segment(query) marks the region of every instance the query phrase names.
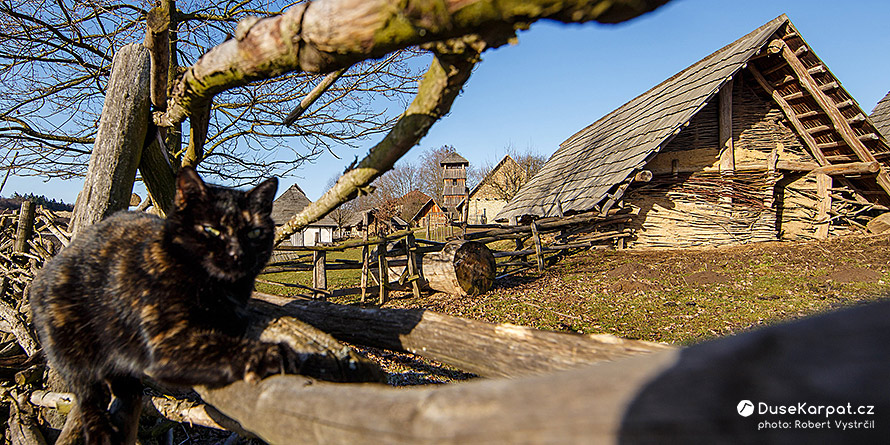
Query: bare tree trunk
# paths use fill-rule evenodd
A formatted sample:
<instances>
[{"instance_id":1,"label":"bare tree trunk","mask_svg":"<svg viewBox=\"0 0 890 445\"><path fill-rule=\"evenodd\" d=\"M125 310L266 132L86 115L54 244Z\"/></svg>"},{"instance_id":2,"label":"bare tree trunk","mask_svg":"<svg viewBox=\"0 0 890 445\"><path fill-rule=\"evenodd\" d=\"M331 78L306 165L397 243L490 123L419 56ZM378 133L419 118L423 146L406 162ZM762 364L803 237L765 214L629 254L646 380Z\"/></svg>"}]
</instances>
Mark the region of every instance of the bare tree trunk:
<instances>
[{"instance_id":1,"label":"bare tree trunk","mask_svg":"<svg viewBox=\"0 0 890 445\"><path fill-rule=\"evenodd\" d=\"M77 199L70 229L72 235L116 211L128 208L137 168L140 164L141 154L149 122L150 88L150 60L148 52L141 44L130 44L121 48L115 55L99 126L84 185Z\"/></svg>"}]
</instances>

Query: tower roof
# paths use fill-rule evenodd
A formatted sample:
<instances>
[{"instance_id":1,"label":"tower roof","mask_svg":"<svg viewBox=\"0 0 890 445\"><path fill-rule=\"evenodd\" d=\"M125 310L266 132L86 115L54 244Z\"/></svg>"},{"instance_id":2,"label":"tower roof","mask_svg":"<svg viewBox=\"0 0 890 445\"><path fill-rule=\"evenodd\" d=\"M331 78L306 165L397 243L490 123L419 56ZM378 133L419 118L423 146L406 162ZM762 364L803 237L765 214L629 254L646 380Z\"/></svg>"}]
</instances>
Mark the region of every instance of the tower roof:
<instances>
[{"instance_id":1,"label":"tower roof","mask_svg":"<svg viewBox=\"0 0 890 445\"><path fill-rule=\"evenodd\" d=\"M464 164L468 165L469 163L467 160L455 152L452 152L444 159L440 163L440 165L451 164Z\"/></svg>"}]
</instances>

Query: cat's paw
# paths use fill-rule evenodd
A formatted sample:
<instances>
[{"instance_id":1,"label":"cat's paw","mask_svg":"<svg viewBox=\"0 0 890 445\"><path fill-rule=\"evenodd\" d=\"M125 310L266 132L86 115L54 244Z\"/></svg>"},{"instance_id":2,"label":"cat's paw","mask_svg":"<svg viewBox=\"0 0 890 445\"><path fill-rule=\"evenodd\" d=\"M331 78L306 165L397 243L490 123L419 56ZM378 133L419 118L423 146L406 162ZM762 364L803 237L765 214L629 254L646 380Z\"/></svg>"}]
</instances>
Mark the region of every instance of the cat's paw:
<instances>
[{"instance_id":1,"label":"cat's paw","mask_svg":"<svg viewBox=\"0 0 890 445\"><path fill-rule=\"evenodd\" d=\"M269 375L285 373L299 373L301 360L297 354L288 346L284 344L272 344L264 343L258 349L248 362L245 372L244 379L250 383L254 383Z\"/></svg>"}]
</instances>

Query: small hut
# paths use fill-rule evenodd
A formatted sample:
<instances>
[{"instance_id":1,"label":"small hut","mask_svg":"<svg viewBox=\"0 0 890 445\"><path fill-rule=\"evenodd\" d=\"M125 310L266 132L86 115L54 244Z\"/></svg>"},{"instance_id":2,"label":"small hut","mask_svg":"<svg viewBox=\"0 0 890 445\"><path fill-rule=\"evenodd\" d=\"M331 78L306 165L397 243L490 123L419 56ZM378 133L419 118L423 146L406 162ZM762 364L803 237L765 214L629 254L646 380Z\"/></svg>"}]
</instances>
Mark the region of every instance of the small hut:
<instances>
[{"instance_id":1,"label":"small hut","mask_svg":"<svg viewBox=\"0 0 890 445\"><path fill-rule=\"evenodd\" d=\"M293 216L300 212L311 203L311 202L298 185L294 184L278 197L273 203L272 218L277 226L283 225ZM333 233L337 226L336 222L326 216L326 217L309 225L301 231L291 236L289 240L290 245L295 246L312 246L319 242L333 242Z\"/></svg>"},{"instance_id":2,"label":"small hut","mask_svg":"<svg viewBox=\"0 0 890 445\"><path fill-rule=\"evenodd\" d=\"M636 246L679 247L727 244L780 239L820 238L858 228L890 204L890 178L887 173L890 147L855 101L806 42L784 14L698 62L612 112L563 142L539 173L499 212L497 219L512 220L590 212L608 213L614 207L631 206Z\"/></svg>"},{"instance_id":3,"label":"small hut","mask_svg":"<svg viewBox=\"0 0 890 445\"><path fill-rule=\"evenodd\" d=\"M433 229L446 226L449 220L448 216L442 206L437 203L434 199L430 198L418 211L411 220L412 224L418 227Z\"/></svg>"}]
</instances>

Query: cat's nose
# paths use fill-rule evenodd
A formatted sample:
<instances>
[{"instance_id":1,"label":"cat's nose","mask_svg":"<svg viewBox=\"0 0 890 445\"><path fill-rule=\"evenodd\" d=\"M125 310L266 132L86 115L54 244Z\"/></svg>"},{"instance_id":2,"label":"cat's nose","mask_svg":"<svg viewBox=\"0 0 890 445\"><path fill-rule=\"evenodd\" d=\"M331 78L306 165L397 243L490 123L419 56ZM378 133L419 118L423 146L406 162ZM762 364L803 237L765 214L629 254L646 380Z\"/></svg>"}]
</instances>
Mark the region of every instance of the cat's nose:
<instances>
[{"instance_id":1,"label":"cat's nose","mask_svg":"<svg viewBox=\"0 0 890 445\"><path fill-rule=\"evenodd\" d=\"M243 256L243 251L239 247L233 246L229 248L228 252L229 256L236 260Z\"/></svg>"}]
</instances>

